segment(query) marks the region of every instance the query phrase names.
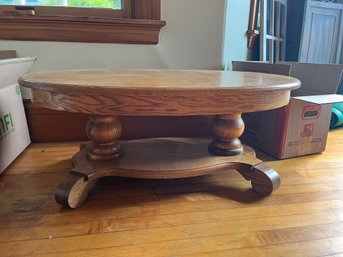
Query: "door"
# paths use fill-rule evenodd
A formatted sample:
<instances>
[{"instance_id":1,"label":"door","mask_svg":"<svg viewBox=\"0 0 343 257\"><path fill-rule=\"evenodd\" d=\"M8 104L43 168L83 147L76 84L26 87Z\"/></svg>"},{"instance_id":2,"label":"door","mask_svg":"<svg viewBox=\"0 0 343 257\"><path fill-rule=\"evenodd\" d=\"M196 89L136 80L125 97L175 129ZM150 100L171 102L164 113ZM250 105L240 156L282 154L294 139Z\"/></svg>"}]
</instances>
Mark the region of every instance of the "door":
<instances>
[{"instance_id":1,"label":"door","mask_svg":"<svg viewBox=\"0 0 343 257\"><path fill-rule=\"evenodd\" d=\"M329 64L337 64L342 63L342 43L343 33L343 3L339 0L322 0L318 1L308 0L306 4L300 48L299 57L299 62Z\"/></svg>"}]
</instances>

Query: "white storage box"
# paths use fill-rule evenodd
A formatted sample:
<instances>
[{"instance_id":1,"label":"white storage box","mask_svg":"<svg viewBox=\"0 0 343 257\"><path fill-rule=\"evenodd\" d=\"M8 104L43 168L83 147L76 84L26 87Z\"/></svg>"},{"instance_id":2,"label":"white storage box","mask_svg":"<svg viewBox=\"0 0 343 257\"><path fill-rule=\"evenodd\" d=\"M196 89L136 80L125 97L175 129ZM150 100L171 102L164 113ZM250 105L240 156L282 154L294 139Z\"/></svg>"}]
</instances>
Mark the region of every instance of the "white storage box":
<instances>
[{"instance_id":1,"label":"white storage box","mask_svg":"<svg viewBox=\"0 0 343 257\"><path fill-rule=\"evenodd\" d=\"M17 83L18 78L23 74L27 73L32 65L36 58L30 57L28 58L16 58L1 60L0 63L0 173L2 173L8 166L30 143L30 138L25 114L19 85Z\"/></svg>"}]
</instances>

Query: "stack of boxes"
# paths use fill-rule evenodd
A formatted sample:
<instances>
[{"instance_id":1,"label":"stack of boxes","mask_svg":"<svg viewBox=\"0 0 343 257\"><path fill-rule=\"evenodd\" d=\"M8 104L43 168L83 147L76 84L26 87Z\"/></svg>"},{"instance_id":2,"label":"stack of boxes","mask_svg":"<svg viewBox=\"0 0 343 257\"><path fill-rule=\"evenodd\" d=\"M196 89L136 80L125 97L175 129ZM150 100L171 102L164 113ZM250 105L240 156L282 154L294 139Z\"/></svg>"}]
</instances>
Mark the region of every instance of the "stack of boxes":
<instances>
[{"instance_id":1,"label":"stack of boxes","mask_svg":"<svg viewBox=\"0 0 343 257\"><path fill-rule=\"evenodd\" d=\"M289 62L272 64L257 62L233 62L233 70L240 71L260 72L291 76L300 80L302 84L300 89L292 91L290 102L287 106L278 109L242 115L246 126L245 131L241 138L245 142L270 154L279 159L287 158L322 152L325 150L330 123L332 106L332 103L343 102L343 96L335 93L342 91L343 81L343 65L307 64L309 63L293 63Z\"/></svg>"}]
</instances>

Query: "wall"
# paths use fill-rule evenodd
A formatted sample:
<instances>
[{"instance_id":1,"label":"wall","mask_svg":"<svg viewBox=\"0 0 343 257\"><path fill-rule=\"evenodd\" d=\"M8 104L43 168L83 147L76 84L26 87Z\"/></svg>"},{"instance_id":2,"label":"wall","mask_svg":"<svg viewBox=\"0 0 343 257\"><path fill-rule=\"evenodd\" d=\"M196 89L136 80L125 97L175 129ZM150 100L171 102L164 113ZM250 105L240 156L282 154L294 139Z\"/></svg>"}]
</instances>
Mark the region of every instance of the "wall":
<instances>
[{"instance_id":1,"label":"wall","mask_svg":"<svg viewBox=\"0 0 343 257\"><path fill-rule=\"evenodd\" d=\"M226 70L231 70L231 61L242 61L250 59L250 53L247 47L247 33L249 17L250 5L250 0L227 0L226 16L226 20L224 37L223 58L223 64Z\"/></svg>"},{"instance_id":2,"label":"wall","mask_svg":"<svg viewBox=\"0 0 343 257\"><path fill-rule=\"evenodd\" d=\"M223 30L225 0L162 0L162 19L166 20L167 24L162 30L160 37L160 43L157 45L139 45L82 43L10 41L0 41L0 49L16 49L18 57L31 56L37 56L38 60L33 68L34 71L65 69L102 68L175 68L222 69L222 64L221 60L222 52ZM27 90L23 97L30 98Z\"/></svg>"}]
</instances>

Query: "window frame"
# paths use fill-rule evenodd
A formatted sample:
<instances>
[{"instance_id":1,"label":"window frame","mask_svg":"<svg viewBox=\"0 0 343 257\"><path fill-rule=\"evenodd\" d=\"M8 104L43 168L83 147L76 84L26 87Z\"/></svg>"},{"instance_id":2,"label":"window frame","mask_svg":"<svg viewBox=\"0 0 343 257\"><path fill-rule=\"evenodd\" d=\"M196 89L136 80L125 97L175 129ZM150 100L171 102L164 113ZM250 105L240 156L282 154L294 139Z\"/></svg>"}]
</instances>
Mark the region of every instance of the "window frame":
<instances>
[{"instance_id":1,"label":"window frame","mask_svg":"<svg viewBox=\"0 0 343 257\"><path fill-rule=\"evenodd\" d=\"M261 21L260 44L260 61L266 61L272 63L280 61L285 61L286 55L286 43L287 37L286 33L287 19L287 0L261 0L261 16L260 23ZM281 5L283 5L285 12L283 16L281 14ZM269 20L269 27L270 31L268 31L267 25ZM269 6L269 18L267 9ZM282 25L282 33L280 28ZM269 42L272 44L268 46Z\"/></svg>"},{"instance_id":2,"label":"window frame","mask_svg":"<svg viewBox=\"0 0 343 257\"><path fill-rule=\"evenodd\" d=\"M111 43L152 44L157 44L160 30L166 23L160 19L161 0L126 0L124 3L124 10L119 10L78 8L72 7L47 7L11 6L11 9L6 6L0 7L0 39L9 40L51 41L74 42ZM63 9L63 15L60 13Z\"/></svg>"}]
</instances>

